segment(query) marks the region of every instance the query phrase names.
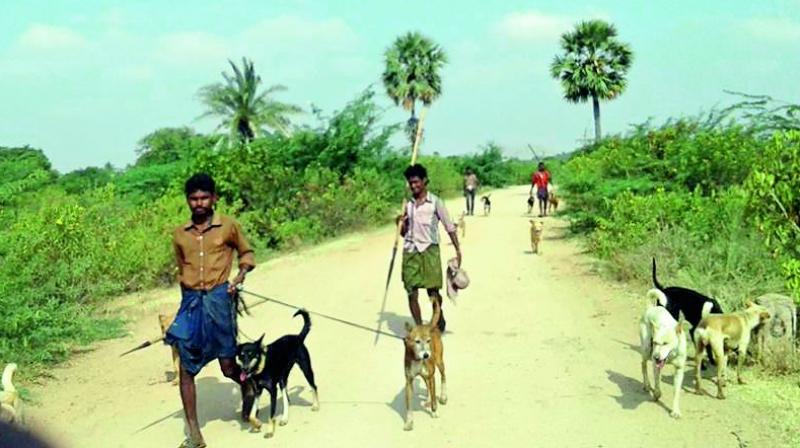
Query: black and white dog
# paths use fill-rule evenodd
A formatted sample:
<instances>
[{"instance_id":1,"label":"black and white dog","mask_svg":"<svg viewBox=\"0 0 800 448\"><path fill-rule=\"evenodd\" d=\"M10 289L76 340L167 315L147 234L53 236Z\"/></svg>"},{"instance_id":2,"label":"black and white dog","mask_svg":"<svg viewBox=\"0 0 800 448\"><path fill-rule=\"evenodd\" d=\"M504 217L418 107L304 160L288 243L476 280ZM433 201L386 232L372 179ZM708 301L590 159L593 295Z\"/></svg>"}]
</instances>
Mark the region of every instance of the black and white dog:
<instances>
[{"instance_id":1,"label":"black and white dog","mask_svg":"<svg viewBox=\"0 0 800 448\"><path fill-rule=\"evenodd\" d=\"M255 391L255 401L251 410L249 418L253 430L258 431L263 423L257 418L258 401L263 391L268 390L270 397L270 412L267 426L266 437L273 437L275 430L275 417L278 386L282 391L283 409L280 421L281 426L288 423L289 402L287 385L289 374L295 364L299 366L312 389L313 399L312 411L317 411L319 407L317 388L314 378L309 351L304 343L306 337L309 333L311 325L310 317L307 311L300 309L293 316L302 315L305 324L298 335L286 335L264 347L263 342L264 334L257 341L240 344L237 348L237 361L242 369L240 381L252 381Z\"/></svg>"},{"instance_id":2,"label":"black and white dog","mask_svg":"<svg viewBox=\"0 0 800 448\"><path fill-rule=\"evenodd\" d=\"M682 313L687 322L691 324L690 336L694 342L694 337L695 329L702 319L704 313L704 309L709 309L710 313L725 313L717 300L690 289L676 286L664 287L658 282L656 274L656 261L654 257L652 260L652 279L654 287L663 293L667 297L667 302L664 306L676 321L680 319L680 314ZM708 356L712 360L710 350Z\"/></svg>"},{"instance_id":3,"label":"black and white dog","mask_svg":"<svg viewBox=\"0 0 800 448\"><path fill-rule=\"evenodd\" d=\"M481 201L483 202L484 214L486 216L490 215L491 209L491 204L490 195L485 195L481 197Z\"/></svg>"}]
</instances>

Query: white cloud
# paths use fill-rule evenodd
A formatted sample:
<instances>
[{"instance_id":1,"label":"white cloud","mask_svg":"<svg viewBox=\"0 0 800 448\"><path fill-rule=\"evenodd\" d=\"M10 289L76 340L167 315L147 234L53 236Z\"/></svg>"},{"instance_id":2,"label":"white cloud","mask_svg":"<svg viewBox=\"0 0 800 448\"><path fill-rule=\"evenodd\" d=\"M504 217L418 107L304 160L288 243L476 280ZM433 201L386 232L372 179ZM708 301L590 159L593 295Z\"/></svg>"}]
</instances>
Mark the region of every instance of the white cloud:
<instances>
[{"instance_id":1,"label":"white cloud","mask_svg":"<svg viewBox=\"0 0 800 448\"><path fill-rule=\"evenodd\" d=\"M532 42L551 41L559 38L560 35L572 27L574 21L571 17L556 15L552 15L536 11L526 11L522 12L514 12L507 15L493 25L491 30L494 35L513 41L522 42Z\"/></svg>"},{"instance_id":2,"label":"white cloud","mask_svg":"<svg viewBox=\"0 0 800 448\"><path fill-rule=\"evenodd\" d=\"M745 30L752 36L759 39L776 42L795 42L800 40L800 23L787 18L754 18L744 21L742 25Z\"/></svg>"},{"instance_id":3,"label":"white cloud","mask_svg":"<svg viewBox=\"0 0 800 448\"><path fill-rule=\"evenodd\" d=\"M84 48L88 45L88 41L84 36L77 32L65 27L38 24L34 24L21 34L17 41L17 46L24 50L55 51L64 51L79 50Z\"/></svg>"}]
</instances>

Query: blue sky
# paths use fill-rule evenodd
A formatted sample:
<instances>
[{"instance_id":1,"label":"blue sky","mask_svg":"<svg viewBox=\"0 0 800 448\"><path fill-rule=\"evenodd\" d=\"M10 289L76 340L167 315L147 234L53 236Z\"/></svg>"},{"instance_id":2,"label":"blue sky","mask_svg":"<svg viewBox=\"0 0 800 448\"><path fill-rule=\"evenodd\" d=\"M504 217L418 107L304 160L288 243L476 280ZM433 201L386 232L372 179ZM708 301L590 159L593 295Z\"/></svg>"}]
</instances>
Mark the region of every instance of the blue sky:
<instances>
[{"instance_id":1,"label":"blue sky","mask_svg":"<svg viewBox=\"0 0 800 448\"><path fill-rule=\"evenodd\" d=\"M558 50L558 36L582 18L602 18L617 24L621 40L630 43L636 55L628 89L619 99L602 105L604 132L617 133L650 117L661 119L674 115L693 114L730 100L723 89L771 95L782 100L800 103L797 77L800 63L800 0L766 1L591 1L408 1L403 2L339 0L205 1L5 0L0 9L0 146L27 145L42 148L60 172L108 162L121 167L135 160L136 141L158 127L190 125L204 132L213 129L213 121L194 121L203 110L195 95L200 86L217 80L228 58L251 57L266 83L282 83L290 89L278 97L308 109L311 102L327 111L336 110L373 82L387 111L386 123L406 119L406 114L386 100L379 82L383 51L397 35L414 29L422 32L444 46L451 61L443 73L444 94L429 112L423 151L449 154L472 152L490 139L504 146L511 155L526 156L529 143L549 154L572 149L581 138L592 133L591 106L565 103L558 83L549 77L548 65Z\"/></svg>"}]
</instances>

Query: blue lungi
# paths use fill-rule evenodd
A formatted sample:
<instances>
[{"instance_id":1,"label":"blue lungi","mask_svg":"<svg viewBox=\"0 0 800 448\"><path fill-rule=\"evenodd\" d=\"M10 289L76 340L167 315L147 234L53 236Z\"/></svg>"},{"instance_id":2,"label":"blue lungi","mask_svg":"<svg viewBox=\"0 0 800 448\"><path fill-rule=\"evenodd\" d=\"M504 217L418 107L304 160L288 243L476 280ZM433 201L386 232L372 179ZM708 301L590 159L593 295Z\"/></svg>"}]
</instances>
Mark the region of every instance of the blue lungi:
<instances>
[{"instance_id":1,"label":"blue lungi","mask_svg":"<svg viewBox=\"0 0 800 448\"><path fill-rule=\"evenodd\" d=\"M194 377L210 361L220 358L234 358L236 354L236 335L235 304L227 292L228 284L227 282L207 291L182 288L182 301L178 312L174 321L167 331L164 342L176 347L179 353L182 368Z\"/></svg>"}]
</instances>

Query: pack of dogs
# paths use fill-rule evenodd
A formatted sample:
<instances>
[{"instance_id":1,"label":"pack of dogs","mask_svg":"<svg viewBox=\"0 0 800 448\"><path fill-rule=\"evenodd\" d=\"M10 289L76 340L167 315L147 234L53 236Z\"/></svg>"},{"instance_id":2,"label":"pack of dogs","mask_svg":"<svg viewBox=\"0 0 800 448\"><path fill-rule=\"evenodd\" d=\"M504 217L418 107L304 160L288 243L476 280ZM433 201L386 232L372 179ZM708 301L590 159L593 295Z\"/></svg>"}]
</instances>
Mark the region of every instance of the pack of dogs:
<instances>
[{"instance_id":1,"label":"pack of dogs","mask_svg":"<svg viewBox=\"0 0 800 448\"><path fill-rule=\"evenodd\" d=\"M640 320L640 340L641 366L644 390L658 402L662 394L660 386L662 370L667 363L675 367L673 403L670 415L675 418L680 418L679 396L683 386L683 380L689 352L688 348L690 341L694 349L695 379L695 393L704 394L702 373L703 363L706 357L714 361L716 368L717 398L724 399L725 377L729 357L735 352L737 356L737 382L744 384L741 374L753 330L766 323L771 318L767 308L749 301L745 302L745 309L737 312L725 313L717 300L690 289L676 286L664 287L658 281L656 274L656 260L652 260L652 274L653 288L647 292L649 303ZM648 375L647 363L652 362L654 382L652 387Z\"/></svg>"}]
</instances>

